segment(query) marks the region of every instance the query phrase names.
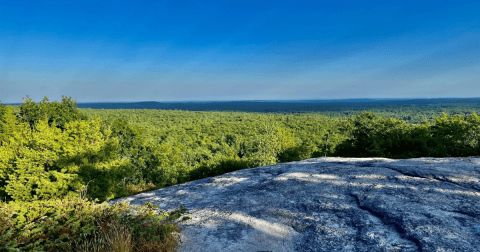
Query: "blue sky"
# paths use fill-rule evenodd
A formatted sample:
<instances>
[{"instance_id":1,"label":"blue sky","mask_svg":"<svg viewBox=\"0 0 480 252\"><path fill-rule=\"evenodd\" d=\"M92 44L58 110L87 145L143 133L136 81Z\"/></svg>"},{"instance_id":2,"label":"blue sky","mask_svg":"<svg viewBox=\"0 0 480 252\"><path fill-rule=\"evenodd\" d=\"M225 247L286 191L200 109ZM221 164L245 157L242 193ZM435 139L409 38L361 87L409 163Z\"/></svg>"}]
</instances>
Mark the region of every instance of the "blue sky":
<instances>
[{"instance_id":1,"label":"blue sky","mask_svg":"<svg viewBox=\"0 0 480 252\"><path fill-rule=\"evenodd\" d=\"M27 94L36 102L46 96L51 100L60 100L62 95L70 96L78 102L160 101L344 99L359 98L480 97L480 1L211 1L0 1L0 101L7 103L21 102Z\"/></svg>"}]
</instances>

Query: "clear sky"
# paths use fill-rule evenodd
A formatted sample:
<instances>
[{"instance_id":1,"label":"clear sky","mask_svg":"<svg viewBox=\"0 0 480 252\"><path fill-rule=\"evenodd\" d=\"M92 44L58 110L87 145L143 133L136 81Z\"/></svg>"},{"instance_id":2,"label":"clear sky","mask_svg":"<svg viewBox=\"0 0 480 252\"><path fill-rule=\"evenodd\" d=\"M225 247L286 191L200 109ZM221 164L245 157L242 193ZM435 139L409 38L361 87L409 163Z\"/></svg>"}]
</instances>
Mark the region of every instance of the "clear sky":
<instances>
[{"instance_id":1,"label":"clear sky","mask_svg":"<svg viewBox=\"0 0 480 252\"><path fill-rule=\"evenodd\" d=\"M45 95L51 100L60 100L62 95L70 96L78 102L150 101L267 100L376 98L407 98L480 97L480 1L260 1L179 1L107 1L103 0L89 1L14 1L0 0L0 101L7 103L21 102L27 94L38 103Z\"/></svg>"}]
</instances>

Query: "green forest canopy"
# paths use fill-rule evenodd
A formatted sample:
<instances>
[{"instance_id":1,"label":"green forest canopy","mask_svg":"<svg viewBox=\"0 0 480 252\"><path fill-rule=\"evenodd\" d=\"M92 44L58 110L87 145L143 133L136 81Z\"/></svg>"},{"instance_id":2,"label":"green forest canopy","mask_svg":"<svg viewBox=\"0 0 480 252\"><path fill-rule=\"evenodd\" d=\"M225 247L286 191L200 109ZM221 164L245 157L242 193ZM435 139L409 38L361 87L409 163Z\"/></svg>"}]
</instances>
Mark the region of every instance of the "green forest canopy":
<instances>
[{"instance_id":1,"label":"green forest canopy","mask_svg":"<svg viewBox=\"0 0 480 252\"><path fill-rule=\"evenodd\" d=\"M27 96L22 105L12 108L2 106L2 135L3 165L0 197L27 200L34 196L47 198L75 191L92 180L88 194L91 197L107 200L125 195L125 185L153 183L160 188L205 177L219 175L229 171L325 156L406 158L428 156L439 157L473 155L478 155L478 124L475 110L468 107L433 109L425 107L379 108L376 113L352 110L356 114L347 117L344 112L337 111L328 116L321 113L295 114L227 112L201 112L170 110L126 109L110 110L78 109L75 101L68 97L63 97L61 102L50 102L46 97L37 104ZM454 114L470 114L470 116L447 116L444 111Z\"/></svg>"}]
</instances>

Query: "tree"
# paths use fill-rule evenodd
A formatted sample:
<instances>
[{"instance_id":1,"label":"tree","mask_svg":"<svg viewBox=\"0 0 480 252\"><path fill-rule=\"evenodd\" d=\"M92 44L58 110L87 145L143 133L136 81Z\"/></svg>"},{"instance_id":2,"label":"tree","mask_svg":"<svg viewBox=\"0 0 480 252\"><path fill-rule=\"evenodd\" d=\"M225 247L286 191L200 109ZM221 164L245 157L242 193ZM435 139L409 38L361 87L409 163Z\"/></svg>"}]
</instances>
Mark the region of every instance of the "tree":
<instances>
[{"instance_id":1,"label":"tree","mask_svg":"<svg viewBox=\"0 0 480 252\"><path fill-rule=\"evenodd\" d=\"M58 103L57 101L49 102L48 98L44 97L42 101L37 104L28 96L23 99L23 103L20 107L20 111L19 116L21 121L29 124L31 128L34 128L39 121L46 118L48 120L48 124L51 125L54 121L58 129L64 130L66 123L79 120L86 120L88 117L84 114L83 114L78 110L76 102L69 97L62 96L62 102Z\"/></svg>"},{"instance_id":2,"label":"tree","mask_svg":"<svg viewBox=\"0 0 480 252\"><path fill-rule=\"evenodd\" d=\"M109 137L110 131L100 132L100 118L89 121L75 121L66 123L63 131L55 126L54 122L50 127L46 118L38 121L35 128L31 129L27 123L20 123L16 121L12 111L8 109L2 121L4 131L0 137L2 144L0 148L0 195L4 196L8 195L9 199L17 201L27 201L35 198L44 199L49 199L67 195L78 195L75 191L83 188L89 181L94 180L89 185L87 197L96 198L103 201L114 197L122 191L119 184L125 175L129 175L131 171L128 159L120 159L117 154L118 150L118 140Z\"/></svg>"}]
</instances>

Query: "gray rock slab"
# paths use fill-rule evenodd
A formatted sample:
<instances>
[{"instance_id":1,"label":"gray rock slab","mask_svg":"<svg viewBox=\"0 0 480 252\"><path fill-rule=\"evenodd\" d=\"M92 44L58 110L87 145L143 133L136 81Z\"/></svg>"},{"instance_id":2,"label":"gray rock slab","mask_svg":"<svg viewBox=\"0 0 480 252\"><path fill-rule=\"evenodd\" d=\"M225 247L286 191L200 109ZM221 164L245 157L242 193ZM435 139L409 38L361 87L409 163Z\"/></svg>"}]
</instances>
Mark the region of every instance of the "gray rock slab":
<instances>
[{"instance_id":1,"label":"gray rock slab","mask_svg":"<svg viewBox=\"0 0 480 252\"><path fill-rule=\"evenodd\" d=\"M160 205L161 211L173 211L182 205L190 211L191 220L179 224L181 243L178 251L330 251L480 251L480 157L452 158L420 158L399 160L382 158L350 158L328 157L311 159L237 171L214 177L194 181L111 201L109 205L124 201L134 206L141 206L147 202Z\"/></svg>"}]
</instances>

